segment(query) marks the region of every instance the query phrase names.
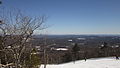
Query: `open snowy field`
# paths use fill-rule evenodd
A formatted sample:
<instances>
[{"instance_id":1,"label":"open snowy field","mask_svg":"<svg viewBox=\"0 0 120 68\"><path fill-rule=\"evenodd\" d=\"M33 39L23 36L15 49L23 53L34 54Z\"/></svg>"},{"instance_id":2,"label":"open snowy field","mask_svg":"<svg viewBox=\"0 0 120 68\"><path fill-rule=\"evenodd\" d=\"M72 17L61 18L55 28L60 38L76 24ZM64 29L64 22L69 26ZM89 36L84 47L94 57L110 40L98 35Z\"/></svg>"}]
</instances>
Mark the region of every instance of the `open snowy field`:
<instances>
[{"instance_id":1,"label":"open snowy field","mask_svg":"<svg viewBox=\"0 0 120 68\"><path fill-rule=\"evenodd\" d=\"M108 58L103 58L93 59L89 59L85 62L84 60L76 61L75 64L72 62L63 64L55 65L47 65L47 68L120 68L120 60L117 60L113 57L106 57ZM39 68L44 68L43 65Z\"/></svg>"}]
</instances>

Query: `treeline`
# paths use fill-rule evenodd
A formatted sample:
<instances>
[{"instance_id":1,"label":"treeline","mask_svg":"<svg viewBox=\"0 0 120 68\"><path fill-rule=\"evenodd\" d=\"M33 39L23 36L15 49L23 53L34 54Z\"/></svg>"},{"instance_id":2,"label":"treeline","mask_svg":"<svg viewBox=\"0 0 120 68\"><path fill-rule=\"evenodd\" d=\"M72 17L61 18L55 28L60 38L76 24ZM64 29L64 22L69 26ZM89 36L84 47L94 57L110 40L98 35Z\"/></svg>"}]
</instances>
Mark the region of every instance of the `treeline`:
<instances>
[{"instance_id":1,"label":"treeline","mask_svg":"<svg viewBox=\"0 0 120 68\"><path fill-rule=\"evenodd\" d=\"M49 64L59 64L69 62L73 62L71 61L75 62L77 60L83 60L84 58L85 61L90 58L96 58L103 57L107 57L114 56L112 57L119 56L120 56L120 47L118 46L108 46L107 43L103 43L103 45L94 47L88 46L81 46L76 44L67 51L61 51L63 50L59 51L46 51L46 57L43 56L44 53L41 53L40 55L41 63L45 64L44 63L44 60L42 59L46 58L46 63Z\"/></svg>"}]
</instances>

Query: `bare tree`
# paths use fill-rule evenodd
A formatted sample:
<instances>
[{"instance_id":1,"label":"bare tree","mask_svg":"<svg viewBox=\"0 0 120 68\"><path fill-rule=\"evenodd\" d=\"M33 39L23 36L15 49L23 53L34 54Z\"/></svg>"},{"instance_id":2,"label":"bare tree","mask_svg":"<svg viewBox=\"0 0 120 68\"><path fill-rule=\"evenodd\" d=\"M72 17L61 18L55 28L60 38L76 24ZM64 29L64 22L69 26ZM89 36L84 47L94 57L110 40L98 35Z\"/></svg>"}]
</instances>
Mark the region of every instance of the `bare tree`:
<instances>
[{"instance_id":1,"label":"bare tree","mask_svg":"<svg viewBox=\"0 0 120 68\"><path fill-rule=\"evenodd\" d=\"M22 53L23 55L26 49L27 49L27 45L31 45L29 44L28 44L35 30L40 29L38 30L43 30L45 28L44 25L46 18L45 16L34 17L28 16L17 10L16 12L16 10L10 11L2 10L0 15L0 30L1 42L2 40L1 45L1 49L0 51L2 51L6 54L4 55L7 55L9 51L10 53L14 59L13 62L14 63L15 63L16 68L22 67L22 59L21 61L22 57Z\"/></svg>"}]
</instances>

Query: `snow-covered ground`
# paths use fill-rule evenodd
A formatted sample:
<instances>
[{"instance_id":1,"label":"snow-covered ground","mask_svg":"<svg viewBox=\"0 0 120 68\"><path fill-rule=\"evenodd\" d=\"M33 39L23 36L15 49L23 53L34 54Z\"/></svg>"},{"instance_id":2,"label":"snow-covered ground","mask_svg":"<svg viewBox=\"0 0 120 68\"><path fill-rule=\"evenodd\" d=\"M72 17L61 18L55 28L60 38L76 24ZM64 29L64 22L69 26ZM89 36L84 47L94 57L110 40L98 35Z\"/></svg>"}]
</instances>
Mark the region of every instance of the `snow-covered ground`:
<instances>
[{"instance_id":1,"label":"snow-covered ground","mask_svg":"<svg viewBox=\"0 0 120 68\"><path fill-rule=\"evenodd\" d=\"M117 60L113 57L106 57L108 58L103 58L93 59L89 59L85 62L84 60L76 61L75 64L72 62L63 64L55 65L47 65L47 68L120 68L120 60ZM43 65L39 68L44 68Z\"/></svg>"}]
</instances>

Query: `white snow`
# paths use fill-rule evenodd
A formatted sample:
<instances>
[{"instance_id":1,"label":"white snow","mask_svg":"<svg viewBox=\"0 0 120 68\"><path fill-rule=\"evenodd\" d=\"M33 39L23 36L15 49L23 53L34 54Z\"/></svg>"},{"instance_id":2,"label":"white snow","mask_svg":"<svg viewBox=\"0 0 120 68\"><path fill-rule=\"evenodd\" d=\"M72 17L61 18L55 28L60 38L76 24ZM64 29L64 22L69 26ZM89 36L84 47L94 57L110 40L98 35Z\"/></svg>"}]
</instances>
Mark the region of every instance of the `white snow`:
<instances>
[{"instance_id":1,"label":"white snow","mask_svg":"<svg viewBox=\"0 0 120 68\"><path fill-rule=\"evenodd\" d=\"M86 38L76 38L79 40L86 40Z\"/></svg>"},{"instance_id":2,"label":"white snow","mask_svg":"<svg viewBox=\"0 0 120 68\"><path fill-rule=\"evenodd\" d=\"M55 50L60 51L67 51L69 49L65 48L58 48Z\"/></svg>"},{"instance_id":3,"label":"white snow","mask_svg":"<svg viewBox=\"0 0 120 68\"><path fill-rule=\"evenodd\" d=\"M70 39L67 41L71 42L74 41Z\"/></svg>"},{"instance_id":4,"label":"white snow","mask_svg":"<svg viewBox=\"0 0 120 68\"><path fill-rule=\"evenodd\" d=\"M93 59L89 59L85 62L84 60L76 61L75 64L72 62L63 64L53 65L47 65L47 68L120 68L120 60L116 60L115 58L111 57L106 57L108 58L103 58ZM44 68L44 67L42 64L40 68Z\"/></svg>"}]
</instances>

